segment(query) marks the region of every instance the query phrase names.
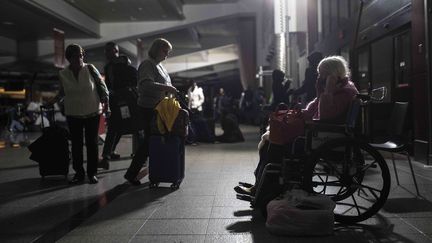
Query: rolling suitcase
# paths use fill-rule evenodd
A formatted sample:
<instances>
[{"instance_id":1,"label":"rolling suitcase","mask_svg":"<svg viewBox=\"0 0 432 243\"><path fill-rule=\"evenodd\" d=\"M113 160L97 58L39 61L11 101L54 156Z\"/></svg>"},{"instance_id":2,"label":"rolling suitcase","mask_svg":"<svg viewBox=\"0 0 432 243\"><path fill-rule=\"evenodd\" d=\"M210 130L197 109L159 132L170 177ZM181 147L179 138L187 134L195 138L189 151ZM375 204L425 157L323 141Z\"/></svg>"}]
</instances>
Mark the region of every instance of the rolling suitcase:
<instances>
[{"instance_id":1,"label":"rolling suitcase","mask_svg":"<svg viewBox=\"0 0 432 243\"><path fill-rule=\"evenodd\" d=\"M178 189L184 177L185 165L185 153L184 138L177 136L173 136L151 135L149 143L149 174L150 186L151 188L158 187L159 183L162 182L172 183L171 188L174 189Z\"/></svg>"},{"instance_id":2,"label":"rolling suitcase","mask_svg":"<svg viewBox=\"0 0 432 243\"><path fill-rule=\"evenodd\" d=\"M65 128L56 125L54 115L54 106L41 106L41 114L45 114L52 125L46 128L42 119L41 123L42 129L42 135L27 147L32 153L29 159L36 161L39 165L39 171L43 180L45 176L56 175L63 175L66 179L67 177L69 169L70 156L68 139L69 133Z\"/></svg>"}]
</instances>

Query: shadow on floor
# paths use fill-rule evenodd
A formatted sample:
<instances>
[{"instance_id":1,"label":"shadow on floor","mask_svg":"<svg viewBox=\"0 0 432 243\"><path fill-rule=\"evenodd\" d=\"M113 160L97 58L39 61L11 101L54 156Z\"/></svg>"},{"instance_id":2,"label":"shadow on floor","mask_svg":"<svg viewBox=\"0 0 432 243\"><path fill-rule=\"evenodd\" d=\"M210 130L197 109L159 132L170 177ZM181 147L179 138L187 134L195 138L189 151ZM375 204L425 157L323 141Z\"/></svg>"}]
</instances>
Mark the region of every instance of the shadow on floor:
<instances>
[{"instance_id":1,"label":"shadow on floor","mask_svg":"<svg viewBox=\"0 0 432 243\"><path fill-rule=\"evenodd\" d=\"M173 191L169 188L153 191L149 194L148 183L145 183L137 187L132 187L126 183L117 186L99 195L82 199L62 202L58 204L45 207L41 207L28 213L15 216L18 218L40 218L40 215L53 215L53 212L64 212L57 216L63 219L57 220L54 227L47 229L43 229L43 234L38 237L34 242L54 242L62 237L83 223L94 223L119 217L124 214L127 214L143 208ZM101 214L105 217L98 217L94 220L88 220L100 210L110 206L110 202L115 199L124 202L116 205L122 206L118 210L106 209L107 214ZM35 223L34 220L28 220L28 222L19 222L27 224L21 227L27 229L32 229L31 225ZM72 211L75 207L77 213Z\"/></svg>"},{"instance_id":2,"label":"shadow on floor","mask_svg":"<svg viewBox=\"0 0 432 243\"><path fill-rule=\"evenodd\" d=\"M23 179L2 183L0 183L0 195L1 197L0 202L0 206L10 202L25 198L31 198L29 197L39 196L69 187L67 180L62 176L42 180L41 178L29 178Z\"/></svg>"},{"instance_id":3,"label":"shadow on floor","mask_svg":"<svg viewBox=\"0 0 432 243\"><path fill-rule=\"evenodd\" d=\"M421 212L428 212L430 211L432 207L432 203L430 201L420 198L390 198L392 199L387 199L386 203L383 208L386 212L393 213L400 213Z\"/></svg>"},{"instance_id":4,"label":"shadow on floor","mask_svg":"<svg viewBox=\"0 0 432 243\"><path fill-rule=\"evenodd\" d=\"M362 242L415 242L400 235L394 231L394 224L381 215L375 215L375 224L362 224L344 225L337 223L335 223L333 235L323 236L315 236L275 235L268 232L265 226L265 218L253 210L245 210L233 213L237 216L254 215L251 221L238 221L226 227L227 230L232 233L251 233L255 243L286 242L304 242L302 241L311 242Z\"/></svg>"},{"instance_id":5,"label":"shadow on floor","mask_svg":"<svg viewBox=\"0 0 432 243\"><path fill-rule=\"evenodd\" d=\"M388 220L384 217L379 214L375 216L376 224L361 224L361 223L350 225L335 224L334 233L333 237L337 240L331 242L349 242L347 241L356 242L405 242L410 243L415 241L410 240L395 232L394 231L395 225Z\"/></svg>"}]
</instances>

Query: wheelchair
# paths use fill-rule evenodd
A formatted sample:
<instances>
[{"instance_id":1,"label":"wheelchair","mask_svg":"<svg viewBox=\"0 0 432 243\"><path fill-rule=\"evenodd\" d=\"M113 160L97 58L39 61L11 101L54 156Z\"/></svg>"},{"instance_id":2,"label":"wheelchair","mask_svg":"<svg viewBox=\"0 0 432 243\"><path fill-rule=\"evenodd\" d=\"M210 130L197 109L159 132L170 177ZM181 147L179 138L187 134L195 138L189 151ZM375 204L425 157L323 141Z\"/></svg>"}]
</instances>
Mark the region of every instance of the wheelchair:
<instances>
[{"instance_id":1,"label":"wheelchair","mask_svg":"<svg viewBox=\"0 0 432 243\"><path fill-rule=\"evenodd\" d=\"M306 124L305 131L305 136L297 139L283 157L282 164L271 163L267 164L257 185L255 195L237 194L238 199L250 201L252 207L261 210L266 216L266 206L269 201L276 198L286 191L295 188L300 188L309 192L328 196L337 204L334 211L335 221L345 224L351 224L366 220L378 212L386 202L390 189L390 173L386 162L380 153L370 145L362 136L365 124L365 111L370 101L378 101L383 100L385 91L383 91L383 97L375 98L371 95L358 95L351 104L344 124L330 124L319 122L311 122ZM318 145L314 145L322 133L328 137ZM303 145L303 151L299 154L297 147ZM245 186L251 185L241 182L239 184Z\"/></svg>"}]
</instances>

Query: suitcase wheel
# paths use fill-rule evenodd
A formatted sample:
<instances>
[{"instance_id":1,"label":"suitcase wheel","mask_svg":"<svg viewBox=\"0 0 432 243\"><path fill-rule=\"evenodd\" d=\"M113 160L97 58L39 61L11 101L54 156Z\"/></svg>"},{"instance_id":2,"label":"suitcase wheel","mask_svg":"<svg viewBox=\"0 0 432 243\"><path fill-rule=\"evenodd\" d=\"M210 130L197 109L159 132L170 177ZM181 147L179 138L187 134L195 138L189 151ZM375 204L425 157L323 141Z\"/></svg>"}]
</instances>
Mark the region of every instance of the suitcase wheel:
<instances>
[{"instance_id":1,"label":"suitcase wheel","mask_svg":"<svg viewBox=\"0 0 432 243\"><path fill-rule=\"evenodd\" d=\"M159 185L159 183L156 183L150 182L149 187L152 188L157 188Z\"/></svg>"},{"instance_id":2,"label":"suitcase wheel","mask_svg":"<svg viewBox=\"0 0 432 243\"><path fill-rule=\"evenodd\" d=\"M180 183L174 183L169 187L173 190L175 190L179 189Z\"/></svg>"}]
</instances>

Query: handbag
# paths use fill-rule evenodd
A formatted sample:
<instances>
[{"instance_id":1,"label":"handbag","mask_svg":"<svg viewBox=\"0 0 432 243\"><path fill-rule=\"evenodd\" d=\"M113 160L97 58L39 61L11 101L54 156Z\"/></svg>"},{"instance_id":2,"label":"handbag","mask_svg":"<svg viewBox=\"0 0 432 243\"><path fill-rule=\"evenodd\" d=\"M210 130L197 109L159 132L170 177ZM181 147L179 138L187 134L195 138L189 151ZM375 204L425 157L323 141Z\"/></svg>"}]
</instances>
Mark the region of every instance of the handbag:
<instances>
[{"instance_id":1,"label":"handbag","mask_svg":"<svg viewBox=\"0 0 432 243\"><path fill-rule=\"evenodd\" d=\"M270 132L269 137L270 142L276 144L280 145L284 145L293 142L295 138L304 134L304 128L305 122L303 117L300 111L290 110L278 110L271 113L269 119Z\"/></svg>"},{"instance_id":2,"label":"handbag","mask_svg":"<svg viewBox=\"0 0 432 243\"><path fill-rule=\"evenodd\" d=\"M100 99L101 103L105 103L108 102L109 98L109 92L107 87L104 82L96 71L94 66L92 65L87 65L87 66L92 77L96 85L96 89Z\"/></svg>"}]
</instances>

